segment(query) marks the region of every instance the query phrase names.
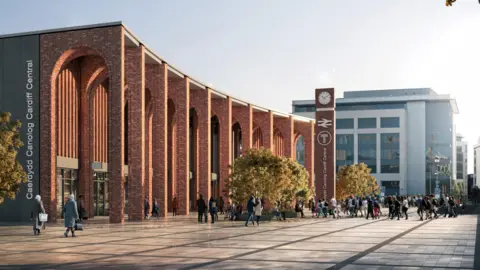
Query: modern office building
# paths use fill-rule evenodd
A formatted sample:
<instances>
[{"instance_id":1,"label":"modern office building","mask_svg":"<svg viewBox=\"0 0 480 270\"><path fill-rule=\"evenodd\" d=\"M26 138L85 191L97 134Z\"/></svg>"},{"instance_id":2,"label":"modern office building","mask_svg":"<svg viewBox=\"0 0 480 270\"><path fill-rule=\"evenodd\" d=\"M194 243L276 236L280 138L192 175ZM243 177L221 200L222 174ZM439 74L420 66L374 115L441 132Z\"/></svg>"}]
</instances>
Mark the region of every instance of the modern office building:
<instances>
[{"instance_id":1,"label":"modern office building","mask_svg":"<svg viewBox=\"0 0 480 270\"><path fill-rule=\"evenodd\" d=\"M23 185L16 199L0 205L0 221L28 221L36 193L40 194L49 217L53 219L59 216L65 199L69 194L84 195L88 216L109 215L111 222L123 223L126 211L130 220L143 220L143 200L157 198L161 215L165 216L171 207L172 198L176 196L179 214L187 214L196 207L197 195L202 194L206 199L223 195L224 183L229 174L229 165L248 148L263 147L271 149L275 154L299 159L313 177L314 119L274 111L230 96L193 79L159 57L146 47L122 22L16 34L0 36L0 110L11 112L14 119L22 121L21 137L25 144L17 157L28 173L28 183ZM302 149L301 156L296 155L295 145Z\"/></svg>"},{"instance_id":2,"label":"modern office building","mask_svg":"<svg viewBox=\"0 0 480 270\"><path fill-rule=\"evenodd\" d=\"M368 165L379 183L384 189L386 195L393 194L403 194L448 193L456 173L456 159L454 115L458 113L456 100L447 95L441 95L428 88L400 89L344 92L344 97L336 99L336 127L337 169L344 165L362 162ZM292 104L293 114L315 118L315 100L295 100Z\"/></svg>"},{"instance_id":3,"label":"modern office building","mask_svg":"<svg viewBox=\"0 0 480 270\"><path fill-rule=\"evenodd\" d=\"M473 146L474 158L474 175L478 175L476 174L480 172L480 159L479 161L480 155L480 139L479 137L477 144Z\"/></svg>"},{"instance_id":4,"label":"modern office building","mask_svg":"<svg viewBox=\"0 0 480 270\"><path fill-rule=\"evenodd\" d=\"M456 138L456 181L462 181L463 183L467 183L468 171L468 145L467 141L465 141L463 136L457 133Z\"/></svg>"}]
</instances>

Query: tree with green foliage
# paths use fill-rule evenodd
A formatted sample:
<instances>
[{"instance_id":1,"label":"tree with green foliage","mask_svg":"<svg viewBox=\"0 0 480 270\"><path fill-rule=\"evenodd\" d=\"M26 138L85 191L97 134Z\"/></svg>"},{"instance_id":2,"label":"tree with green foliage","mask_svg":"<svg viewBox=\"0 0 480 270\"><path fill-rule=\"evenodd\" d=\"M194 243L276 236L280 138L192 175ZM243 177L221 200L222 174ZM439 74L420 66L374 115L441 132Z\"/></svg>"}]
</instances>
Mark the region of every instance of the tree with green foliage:
<instances>
[{"instance_id":1,"label":"tree with green foliage","mask_svg":"<svg viewBox=\"0 0 480 270\"><path fill-rule=\"evenodd\" d=\"M452 193L453 196L457 198L464 198L465 194L465 187L463 182L456 182L454 185Z\"/></svg>"},{"instance_id":2,"label":"tree with green foliage","mask_svg":"<svg viewBox=\"0 0 480 270\"><path fill-rule=\"evenodd\" d=\"M341 168L337 174L336 195L337 199L344 199L347 197L352 195L365 196L377 195L379 193L380 189L375 178L370 174L371 170L366 164L362 163L358 164L355 164L344 166Z\"/></svg>"},{"instance_id":3,"label":"tree with green foliage","mask_svg":"<svg viewBox=\"0 0 480 270\"><path fill-rule=\"evenodd\" d=\"M18 151L23 144L20 138L20 129L21 125L20 121L11 121L11 114L7 112L8 113L0 113L0 204L4 202L5 198L15 199L20 187L20 184L27 182L27 176L23 167L17 159L17 155Z\"/></svg>"},{"instance_id":4,"label":"tree with green foliage","mask_svg":"<svg viewBox=\"0 0 480 270\"><path fill-rule=\"evenodd\" d=\"M235 159L231 167L231 173L229 177L226 181L225 190L226 196L236 203L242 203L247 201L251 196L262 197L271 202L279 202L282 208L289 208L293 203L293 199L306 199L311 197L312 189L308 186L309 175L307 170L297 162L291 159L275 155L269 150L264 148L256 149L251 148L247 150L242 156Z\"/></svg>"},{"instance_id":5,"label":"tree with green foliage","mask_svg":"<svg viewBox=\"0 0 480 270\"><path fill-rule=\"evenodd\" d=\"M286 181L283 189L280 190L281 195L278 201L282 209L288 209L293 206L293 200L302 201L307 201L312 198L314 191L313 187L310 186L309 181L309 174L305 167L300 164L296 161L292 159L288 158L282 158L282 162L286 163L288 167L288 177L283 181Z\"/></svg>"}]
</instances>

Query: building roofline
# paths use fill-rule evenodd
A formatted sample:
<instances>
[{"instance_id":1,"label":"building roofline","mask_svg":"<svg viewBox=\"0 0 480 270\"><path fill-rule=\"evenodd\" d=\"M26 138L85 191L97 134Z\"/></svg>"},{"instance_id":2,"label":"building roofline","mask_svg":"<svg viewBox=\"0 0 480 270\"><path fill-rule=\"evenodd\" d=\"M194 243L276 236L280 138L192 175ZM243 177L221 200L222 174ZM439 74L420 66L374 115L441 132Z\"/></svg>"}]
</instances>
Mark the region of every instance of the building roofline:
<instances>
[{"instance_id":1,"label":"building roofline","mask_svg":"<svg viewBox=\"0 0 480 270\"><path fill-rule=\"evenodd\" d=\"M300 116L290 113L285 113L268 108L261 106L255 105L255 103L249 102L245 100L237 98L222 91L214 88L203 82L189 75L182 71L178 68L171 64L162 57L158 55L141 41L126 25L122 23L124 30L129 34L129 38L132 39L132 38L136 40L136 43L141 44L145 49L150 54L158 61L168 64L168 69L173 72L184 77L188 77L192 82L201 88L207 89L208 88L213 92L221 96L229 97L235 102L242 104L250 104L259 110L264 111L270 111L278 116L292 117L294 119L302 122L306 122L315 121L315 119Z\"/></svg>"},{"instance_id":2,"label":"building roofline","mask_svg":"<svg viewBox=\"0 0 480 270\"><path fill-rule=\"evenodd\" d=\"M142 46L145 48L145 52L153 59L160 64L164 63L167 64L170 71L182 76L190 78L192 82L201 88L208 88L220 95L228 96L237 101L259 107L250 102L239 99L213 88L197 79L188 75L166 61L147 46L121 21L116 21L114 22L110 22L78 26L58 28L52 29L31 31L18 33L0 35L0 39L3 38L19 37L23 36L36 35L73 31L83 30L108 27L121 26L123 27L126 36L137 46ZM314 119L303 117L289 113L285 113L262 107L260 107L272 112L278 116L292 117L292 118L303 122L310 121L314 121Z\"/></svg>"},{"instance_id":3,"label":"building roofline","mask_svg":"<svg viewBox=\"0 0 480 270\"><path fill-rule=\"evenodd\" d=\"M6 38L17 37L33 35L37 35L54 33L83 30L97 28L111 27L116 26L120 26L124 25L122 21L118 21L114 22L110 22L95 24L86 25L69 27L57 28L42 30L37 30L17 33L13 33L0 35L0 38Z\"/></svg>"},{"instance_id":4,"label":"building roofline","mask_svg":"<svg viewBox=\"0 0 480 270\"><path fill-rule=\"evenodd\" d=\"M343 105L363 103L380 103L403 102L428 101L449 101L451 106L452 112L456 114L459 114L458 106L455 98L450 97L450 95L436 95L432 96L426 95L414 95L410 96L400 96L378 97L366 97L344 98L336 98L336 105ZM314 99L309 100L293 100L292 103L293 106L306 105L315 105Z\"/></svg>"}]
</instances>

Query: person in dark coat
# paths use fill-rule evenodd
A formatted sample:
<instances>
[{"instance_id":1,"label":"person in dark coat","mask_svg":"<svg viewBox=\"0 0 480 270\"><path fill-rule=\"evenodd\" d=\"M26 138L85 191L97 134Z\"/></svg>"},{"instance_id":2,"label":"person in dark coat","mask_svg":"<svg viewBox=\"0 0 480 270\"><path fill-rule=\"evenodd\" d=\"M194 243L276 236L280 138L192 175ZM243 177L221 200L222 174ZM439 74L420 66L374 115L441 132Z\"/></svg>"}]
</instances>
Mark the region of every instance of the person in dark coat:
<instances>
[{"instance_id":1,"label":"person in dark coat","mask_svg":"<svg viewBox=\"0 0 480 270\"><path fill-rule=\"evenodd\" d=\"M204 200L202 195L200 195L198 200L197 200L198 218L198 222L201 223L202 223L203 219L203 216L205 212L206 208L206 204Z\"/></svg>"},{"instance_id":2,"label":"person in dark coat","mask_svg":"<svg viewBox=\"0 0 480 270\"><path fill-rule=\"evenodd\" d=\"M65 205L65 212L64 225L66 228L66 230L64 234L65 237L68 237L68 232L71 231L72 235L72 237L75 237L74 228L76 220L80 219L79 218L79 215L77 209L77 204L74 199L74 195L70 194L67 202Z\"/></svg>"},{"instance_id":3,"label":"person in dark coat","mask_svg":"<svg viewBox=\"0 0 480 270\"><path fill-rule=\"evenodd\" d=\"M177 214L178 204L177 199L175 196L172 201L172 208L173 216L176 216Z\"/></svg>"},{"instance_id":4,"label":"person in dark coat","mask_svg":"<svg viewBox=\"0 0 480 270\"><path fill-rule=\"evenodd\" d=\"M79 199L78 208L79 219L87 219L88 217L87 213L86 212L85 204L83 195L79 195Z\"/></svg>"},{"instance_id":5,"label":"person in dark coat","mask_svg":"<svg viewBox=\"0 0 480 270\"><path fill-rule=\"evenodd\" d=\"M255 200L253 196L252 195L250 199L247 203L247 209L248 215L245 224L246 227L248 227L248 223L251 219L253 225L255 225L253 218L254 216L254 208L257 204L256 205Z\"/></svg>"},{"instance_id":6,"label":"person in dark coat","mask_svg":"<svg viewBox=\"0 0 480 270\"><path fill-rule=\"evenodd\" d=\"M144 215L145 219L148 219L148 214L150 209L150 205L148 197L145 197L144 202Z\"/></svg>"},{"instance_id":7,"label":"person in dark coat","mask_svg":"<svg viewBox=\"0 0 480 270\"><path fill-rule=\"evenodd\" d=\"M44 223L40 221L39 215L41 214L45 214L45 211L42 200L40 195L36 195L35 200L35 204L32 210L32 217L34 221L33 230L35 235L41 234L40 233L40 229L43 228Z\"/></svg>"}]
</instances>

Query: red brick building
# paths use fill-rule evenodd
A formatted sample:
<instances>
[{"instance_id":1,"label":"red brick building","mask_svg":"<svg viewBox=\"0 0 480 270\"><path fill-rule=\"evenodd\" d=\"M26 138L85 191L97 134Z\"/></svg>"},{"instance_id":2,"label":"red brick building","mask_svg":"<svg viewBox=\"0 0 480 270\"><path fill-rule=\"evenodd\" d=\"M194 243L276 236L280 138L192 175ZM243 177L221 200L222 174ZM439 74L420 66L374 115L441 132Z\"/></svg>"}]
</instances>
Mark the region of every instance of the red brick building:
<instances>
[{"instance_id":1,"label":"red brick building","mask_svg":"<svg viewBox=\"0 0 480 270\"><path fill-rule=\"evenodd\" d=\"M109 215L111 222L122 223L126 213L129 220L143 220L143 198L156 198L160 205L160 213L164 217L171 208L171 201L174 196L178 199L179 214L187 214L194 209L197 196L201 193L205 198L222 196L224 180L229 174L228 165L246 149L254 147L268 147L276 154L296 158L295 144L301 137L305 150L304 163L312 177L313 171L314 120L273 111L235 98L209 87L175 68L144 45L121 23L107 24L39 32L40 43L40 191L47 211L51 217L60 216L63 199L71 193L84 195L89 216Z\"/></svg>"}]
</instances>

